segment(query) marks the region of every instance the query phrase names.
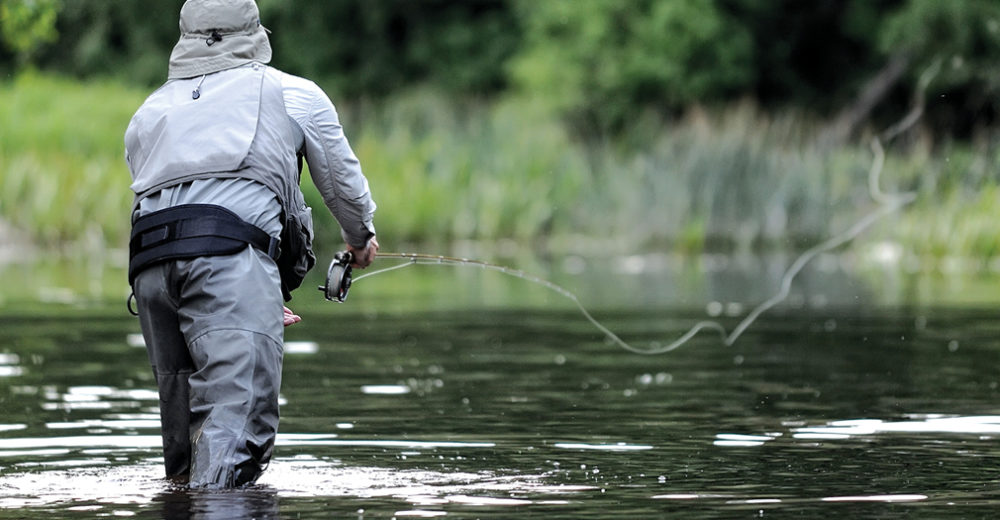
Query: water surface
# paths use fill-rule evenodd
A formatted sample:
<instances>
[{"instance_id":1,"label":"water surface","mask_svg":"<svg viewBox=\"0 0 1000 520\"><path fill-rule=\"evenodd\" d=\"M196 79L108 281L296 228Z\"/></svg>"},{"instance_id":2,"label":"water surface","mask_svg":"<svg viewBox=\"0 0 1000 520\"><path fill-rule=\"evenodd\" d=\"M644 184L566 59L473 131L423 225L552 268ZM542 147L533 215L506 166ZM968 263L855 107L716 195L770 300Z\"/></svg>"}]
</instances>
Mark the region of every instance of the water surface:
<instances>
[{"instance_id":1,"label":"water surface","mask_svg":"<svg viewBox=\"0 0 1000 520\"><path fill-rule=\"evenodd\" d=\"M999 320L992 309L865 306L781 307L764 315L733 347L723 347L716 336L702 335L675 352L657 356L632 355L610 344L572 309L527 307L385 312L362 299L356 305L305 306L303 323L289 329L283 385L281 435L271 467L254 488L218 493L187 491L161 479L156 394L136 321L118 309L6 312L0 326L0 517L335 518L751 518L766 517L991 518L1000 502ZM674 338L707 314L704 308L671 307L596 311L599 320L637 346ZM739 317L720 315L728 326Z\"/></svg>"}]
</instances>

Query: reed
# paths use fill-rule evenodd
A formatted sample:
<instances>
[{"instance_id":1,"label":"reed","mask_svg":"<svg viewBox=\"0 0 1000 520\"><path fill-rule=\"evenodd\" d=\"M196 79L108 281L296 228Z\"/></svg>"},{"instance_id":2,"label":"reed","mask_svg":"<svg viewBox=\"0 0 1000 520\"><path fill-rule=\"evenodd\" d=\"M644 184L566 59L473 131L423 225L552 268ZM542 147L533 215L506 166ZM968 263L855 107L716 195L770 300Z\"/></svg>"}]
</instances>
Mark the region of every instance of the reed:
<instances>
[{"instance_id":1,"label":"reed","mask_svg":"<svg viewBox=\"0 0 1000 520\"><path fill-rule=\"evenodd\" d=\"M30 233L41 245L52 246L71 242L102 246L122 243L128 228L127 216L130 203L129 177L123 161L124 151L122 135L132 113L142 102L144 94L111 82L78 82L29 72L22 74L12 82L0 84L0 216L14 226Z\"/></svg>"},{"instance_id":2,"label":"reed","mask_svg":"<svg viewBox=\"0 0 1000 520\"><path fill-rule=\"evenodd\" d=\"M379 207L376 223L385 244L512 240L516 243L568 251L596 248L621 250L668 249L692 252L708 250L800 249L842 230L874 207L865 183L872 156L864 139L830 149L819 141L820 124L798 113L769 114L746 102L716 110L692 110L677 120L643 117L614 140L580 139L536 101L513 97L490 102L456 101L426 89L376 103L339 103L344 126L368 176ZM122 132L147 92L104 81L81 82L28 72L0 85L0 218L31 235L40 246L83 245L90 252L125 246L131 195L123 157ZM915 139L904 146L891 147L883 176L884 191L916 190L918 202L885 220L861 239L868 242L897 241L919 256L965 255L986 258L1000 255L998 156L996 140L964 145ZM317 225L321 242L337 235L334 221L318 210ZM323 204L309 181L303 183L307 198L315 208Z\"/></svg>"}]
</instances>

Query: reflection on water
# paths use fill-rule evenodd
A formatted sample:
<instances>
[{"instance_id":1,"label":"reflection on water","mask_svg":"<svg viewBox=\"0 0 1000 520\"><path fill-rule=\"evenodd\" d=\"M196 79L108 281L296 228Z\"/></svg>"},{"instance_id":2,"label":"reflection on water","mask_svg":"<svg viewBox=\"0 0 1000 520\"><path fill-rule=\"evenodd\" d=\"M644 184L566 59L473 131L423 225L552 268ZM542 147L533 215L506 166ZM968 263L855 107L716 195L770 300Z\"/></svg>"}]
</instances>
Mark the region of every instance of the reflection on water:
<instances>
[{"instance_id":1,"label":"reflection on water","mask_svg":"<svg viewBox=\"0 0 1000 520\"><path fill-rule=\"evenodd\" d=\"M0 484L0 517L32 518L114 516L164 518L416 518L437 517L504 518L529 514L554 519L679 517L690 518L749 517L768 515L904 518L919 512L930 518L986 517L1000 504L994 461L999 457L1000 330L991 311L922 309L830 308L815 314L784 308L765 316L732 348L706 336L667 356L634 356L613 347L573 312L540 309L388 314L331 306L305 314L303 323L289 331L282 396L282 423L274 460L256 487L225 492L189 491L162 479L156 393L134 319L116 314L0 319ZM604 313L599 317L629 340L656 341L678 334L708 311L665 310Z\"/></svg>"},{"instance_id":2,"label":"reflection on water","mask_svg":"<svg viewBox=\"0 0 1000 520\"><path fill-rule=\"evenodd\" d=\"M940 414L906 414L913 420L895 421L887 421L876 419L860 419L831 421L825 425L796 427L787 432L768 433L764 435L718 434L713 444L717 446L740 447L752 447L761 446L766 442L788 437L800 440L834 440L849 439L853 437L868 437L878 434L905 433L944 433L967 434L1000 434L1000 416L947 417ZM988 439L993 437L982 437Z\"/></svg>"},{"instance_id":3,"label":"reflection on water","mask_svg":"<svg viewBox=\"0 0 1000 520\"><path fill-rule=\"evenodd\" d=\"M114 516L132 516L136 511L157 513L162 518L279 518L279 500L309 504L322 497L347 497L357 504L377 504L369 514L381 518L383 498L397 505L391 516L445 516L456 507L498 509L534 507L580 506L608 494L610 486L634 487L638 492L630 494L632 502L647 500L646 510L656 511L655 501L702 504L706 507L723 509L744 506L820 507L821 503L866 503L943 502L954 505L957 497L967 501L991 498L955 494L879 493L848 495L787 496L788 490L777 487L750 492L656 492L671 489L672 476L659 475L655 484L642 482L641 461L638 474L601 479L599 465L560 469L560 463L552 461L550 469L533 473L504 468L463 471L455 468L457 461L518 449L493 443L474 443L392 440L335 440L336 435L282 434L279 444L283 452L292 447L337 446L343 448L369 447L392 451L397 460L423 457L442 461L439 469L402 469L396 465L383 466L346 463L335 458L302 454L276 459L256 487L225 491L186 490L158 477L161 460L155 456L160 437L148 435L60 437L4 440L0 457L24 460L5 469L0 509L44 510L58 504L65 513L102 513ZM996 433L999 418L953 417L889 427L883 431L935 433L983 433L982 424L991 425L987 430ZM618 453L651 450L671 453L670 445L555 443L542 454L547 461L560 458L560 452L577 454L587 450ZM747 447L781 437L780 433L761 436L719 434L714 445ZM855 433L863 436L880 431L873 421L835 421L831 428L862 428ZM452 450L463 455L442 455L441 450ZM358 518L365 518L365 507L357 508ZM726 439L749 444L721 444ZM138 459L125 456L138 450ZM793 433L815 428L792 428ZM932 436L923 442L941 442Z\"/></svg>"},{"instance_id":4,"label":"reflection on water","mask_svg":"<svg viewBox=\"0 0 1000 520\"><path fill-rule=\"evenodd\" d=\"M934 413L922 419L903 421L886 421L874 419L866 419L833 421L824 426L795 428L793 436L797 439L847 439L853 436L869 436L881 433L957 433L980 434L1000 434L1000 416L946 417Z\"/></svg>"},{"instance_id":5,"label":"reflection on water","mask_svg":"<svg viewBox=\"0 0 1000 520\"><path fill-rule=\"evenodd\" d=\"M782 277L799 253L793 252L691 255L663 252L617 256L598 251L585 255L537 255L533 249L468 243L454 245L450 250L427 250L419 252L471 258L504 266L549 280L576 294L586 307L637 308L676 306L705 308L711 316L735 316L777 294ZM793 308L820 309L825 307L875 303L885 305L918 304L995 304L1000 286L1000 263L973 258L916 259L904 253L900 245L892 242L858 243L838 254L824 253L811 260L796 278L786 304ZM433 308L463 309L472 306L566 304L545 288L476 267L424 266L390 272L360 281L350 297L354 306L361 295L378 301L378 310L406 311ZM30 263L0 263L0 304L11 307L28 301L59 305L85 305L94 301L123 301L129 293L124 261L84 262L72 255L45 255ZM325 269L314 269L302 285L306 288L324 284ZM327 305L321 298L296 297L295 306L315 307ZM397 259L377 260L375 269L397 264ZM319 252L320 265L335 252Z\"/></svg>"}]
</instances>

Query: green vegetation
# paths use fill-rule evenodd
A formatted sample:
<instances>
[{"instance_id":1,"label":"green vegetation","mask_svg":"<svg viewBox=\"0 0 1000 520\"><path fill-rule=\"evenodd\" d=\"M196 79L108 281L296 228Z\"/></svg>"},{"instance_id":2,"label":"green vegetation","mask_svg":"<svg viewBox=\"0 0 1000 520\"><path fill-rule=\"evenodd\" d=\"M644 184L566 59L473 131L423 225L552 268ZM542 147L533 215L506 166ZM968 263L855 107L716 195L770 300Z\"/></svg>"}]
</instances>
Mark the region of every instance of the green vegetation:
<instances>
[{"instance_id":1,"label":"green vegetation","mask_svg":"<svg viewBox=\"0 0 1000 520\"><path fill-rule=\"evenodd\" d=\"M30 232L40 242L49 246L67 242L86 242L101 247L122 243L128 228L128 211L131 200L127 170L124 166L123 133L131 115L146 96L141 91L111 82L90 82L85 84L28 72L9 83L0 84L0 213L0 217L16 227Z\"/></svg>"},{"instance_id":2,"label":"green vegetation","mask_svg":"<svg viewBox=\"0 0 1000 520\"><path fill-rule=\"evenodd\" d=\"M637 250L652 247L685 251L804 247L844 229L875 206L866 189L872 153L862 144L827 149L818 142L822 127L798 114L767 115L748 102L717 111L693 111L671 122L649 117L621 134L618 140L587 144L575 141L557 120L520 97L492 103L455 103L426 89L376 105L341 106L345 127L371 182L379 207L376 221L386 244L509 239L565 250L584 249L592 244ZM0 87L0 217L49 246L71 244L92 252L107 248L122 248L126 241L131 193L123 159L122 132L146 91L110 82L79 83L28 72ZM995 141L972 146L953 143L933 154L921 141L892 149L882 177L885 192L917 190L917 203L885 221L867 240L899 239L921 256L971 255L985 259L1000 255L1000 226L996 226L1000 179ZM319 212L318 225L322 242L336 236L333 220ZM323 207L317 193L306 181L307 197L314 207Z\"/></svg>"},{"instance_id":3,"label":"green vegetation","mask_svg":"<svg viewBox=\"0 0 1000 520\"><path fill-rule=\"evenodd\" d=\"M845 229L874 208L867 184L873 156L867 141L830 148L822 142L823 126L798 113L769 115L748 102L715 111L693 110L676 120L644 119L615 140L581 144L556 120L523 99L509 99L493 104L459 107L425 92L380 106L349 110L346 124L371 181L380 205L378 224L395 241L491 240L511 237L525 244L538 239L559 250L586 250L587 246L671 249L677 251L787 249L805 248ZM1000 226L995 226L1000 179L996 141L970 145L953 142L933 152L926 139L916 139L890 146L881 187L885 192L916 191L917 202L883 221L862 240L901 240L910 250L933 259L959 254L987 259L1000 255Z\"/></svg>"},{"instance_id":4,"label":"green vegetation","mask_svg":"<svg viewBox=\"0 0 1000 520\"><path fill-rule=\"evenodd\" d=\"M462 2L446 0L258 0L263 24L270 29L275 63L289 72L322 81L336 98L382 100L425 86L453 97L497 98L515 91L544 99L544 106L572 125L574 137L617 132L648 111L673 117L697 105L723 107L750 97L767 110L790 110L822 119L844 116L850 130L861 129L868 120L884 127L906 112L921 73L934 62L944 66L926 92L933 101L925 117L937 138L970 137L1000 116L1000 86L995 73L1000 47L1000 4L994 0L844 0L834 1L762 0L481 0ZM30 66L79 78L110 77L151 88L164 80L165 61L178 36L177 15L184 0L0 0L0 74Z\"/></svg>"},{"instance_id":5,"label":"green vegetation","mask_svg":"<svg viewBox=\"0 0 1000 520\"><path fill-rule=\"evenodd\" d=\"M939 268L949 256L966 256L989 268L1000 253L999 103L1000 3L990 0L846 0L838 2L707 0L696 2L641 0L478 0L474 2L383 0L259 0L263 22L271 31L275 66L317 80L337 103L348 135L368 175L379 206L376 222L387 250L409 244L504 241L559 251L664 250L687 252L804 248L847 228L875 207L867 189L871 133L896 121L917 102L927 108L920 123L891 145L882 180L885 192L916 191L918 200L862 236L863 246L898 240L924 267ZM131 114L165 75L167 56L177 37L176 15L182 0L0 0L0 230L13 227L39 246L121 262L131 200L121 137ZM321 247L334 248L335 223L322 211L316 211ZM932 66L938 71L922 93L917 79ZM316 209L323 205L307 180L306 197Z\"/></svg>"}]
</instances>

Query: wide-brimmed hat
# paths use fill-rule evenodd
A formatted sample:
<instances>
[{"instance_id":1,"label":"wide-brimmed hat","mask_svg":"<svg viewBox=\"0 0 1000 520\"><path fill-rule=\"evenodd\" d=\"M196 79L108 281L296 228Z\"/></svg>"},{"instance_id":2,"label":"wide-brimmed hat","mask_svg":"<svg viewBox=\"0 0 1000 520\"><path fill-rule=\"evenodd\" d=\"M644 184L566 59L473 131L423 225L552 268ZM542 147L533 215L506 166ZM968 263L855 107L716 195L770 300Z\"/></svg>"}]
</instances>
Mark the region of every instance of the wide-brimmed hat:
<instances>
[{"instance_id":1,"label":"wide-brimmed hat","mask_svg":"<svg viewBox=\"0 0 1000 520\"><path fill-rule=\"evenodd\" d=\"M254 61L268 64L272 54L266 30L261 24L258 8L254 0L187 0L181 8L179 24L181 35L170 56L168 79L188 78L236 67Z\"/></svg>"}]
</instances>

